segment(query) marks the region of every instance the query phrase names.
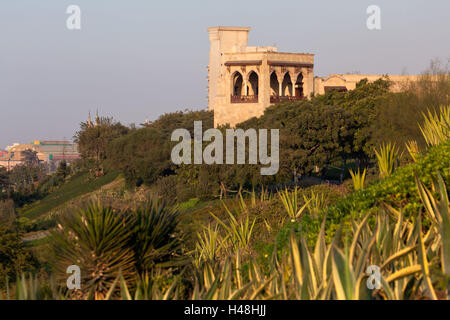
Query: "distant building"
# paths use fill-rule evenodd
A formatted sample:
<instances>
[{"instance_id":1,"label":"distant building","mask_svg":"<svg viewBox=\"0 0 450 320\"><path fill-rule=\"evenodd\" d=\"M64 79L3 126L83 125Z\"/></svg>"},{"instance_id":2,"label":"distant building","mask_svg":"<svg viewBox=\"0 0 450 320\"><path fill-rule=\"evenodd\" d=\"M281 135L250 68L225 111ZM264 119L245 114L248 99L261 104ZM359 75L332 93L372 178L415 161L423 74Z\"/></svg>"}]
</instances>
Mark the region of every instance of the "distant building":
<instances>
[{"instance_id":1,"label":"distant building","mask_svg":"<svg viewBox=\"0 0 450 320\"><path fill-rule=\"evenodd\" d=\"M25 152L19 151L13 152L15 151L11 152L7 152L1 155L0 156L0 167L5 167L8 171L14 168L15 166L20 165L26 163L26 161Z\"/></svg>"},{"instance_id":2,"label":"distant building","mask_svg":"<svg viewBox=\"0 0 450 320\"><path fill-rule=\"evenodd\" d=\"M30 150L35 151L39 162L40 163L48 164L49 171L52 172L59 162L64 160L70 163L80 157L78 151L78 145L67 141L40 140L38 141L34 141L29 144L20 144L16 143L11 146L7 147L7 151L0 155L0 166L6 167L8 171L14 167L14 166L25 163L25 151Z\"/></svg>"},{"instance_id":3,"label":"distant building","mask_svg":"<svg viewBox=\"0 0 450 320\"><path fill-rule=\"evenodd\" d=\"M274 104L285 101L297 101L310 98L313 94L323 94L329 91L346 91L355 89L356 85L360 80L365 79L371 82L384 77L380 75L343 74L320 77L314 77L314 54L304 53L278 52L277 47L256 47L247 45L250 28L244 27L208 27L210 43L210 54L208 72L208 109L214 112L214 126L229 124L233 126L250 118L261 116L266 108ZM399 91L407 82L417 80L417 76L390 75L389 79L393 82L392 91Z\"/></svg>"}]
</instances>

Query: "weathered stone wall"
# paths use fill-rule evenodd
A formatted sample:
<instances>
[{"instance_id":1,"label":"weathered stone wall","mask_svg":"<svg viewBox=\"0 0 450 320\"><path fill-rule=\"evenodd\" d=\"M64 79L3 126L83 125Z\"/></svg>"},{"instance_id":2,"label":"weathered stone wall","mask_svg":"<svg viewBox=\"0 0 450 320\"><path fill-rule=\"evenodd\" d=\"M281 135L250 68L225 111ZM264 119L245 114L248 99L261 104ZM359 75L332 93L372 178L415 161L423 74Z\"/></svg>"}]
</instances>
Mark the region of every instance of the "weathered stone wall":
<instances>
[{"instance_id":1,"label":"weathered stone wall","mask_svg":"<svg viewBox=\"0 0 450 320\"><path fill-rule=\"evenodd\" d=\"M325 87L346 87L347 90L351 90L355 89L357 83L362 80L366 78L369 82L373 82L377 80L383 78L387 77L384 75L371 75L349 74L335 74L325 77L315 77L314 82L314 94L325 94ZM391 89L393 92L397 92L401 91L408 82L413 81L417 81L418 76L402 75L388 75L387 78L393 82Z\"/></svg>"}]
</instances>

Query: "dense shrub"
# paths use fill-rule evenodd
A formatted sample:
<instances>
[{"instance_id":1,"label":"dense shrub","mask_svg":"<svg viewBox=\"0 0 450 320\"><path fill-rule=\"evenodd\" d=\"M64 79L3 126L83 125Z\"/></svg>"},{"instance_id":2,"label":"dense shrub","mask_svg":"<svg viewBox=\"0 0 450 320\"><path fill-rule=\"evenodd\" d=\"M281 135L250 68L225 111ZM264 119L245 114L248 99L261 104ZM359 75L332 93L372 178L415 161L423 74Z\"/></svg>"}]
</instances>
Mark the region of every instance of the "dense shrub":
<instances>
[{"instance_id":1,"label":"dense shrub","mask_svg":"<svg viewBox=\"0 0 450 320\"><path fill-rule=\"evenodd\" d=\"M439 170L443 176L447 184L450 180L450 140L438 146L430 148L426 154L420 157L416 163L412 163L399 168L393 174L382 180L376 182L365 189L355 192L328 209L329 216L337 222L343 217L353 213L357 214L361 216L371 208L382 203L387 203L393 206L402 208L406 214L417 212L418 208L422 207L416 187L415 178L416 173L422 181L428 185L431 181L431 177Z\"/></svg>"}]
</instances>

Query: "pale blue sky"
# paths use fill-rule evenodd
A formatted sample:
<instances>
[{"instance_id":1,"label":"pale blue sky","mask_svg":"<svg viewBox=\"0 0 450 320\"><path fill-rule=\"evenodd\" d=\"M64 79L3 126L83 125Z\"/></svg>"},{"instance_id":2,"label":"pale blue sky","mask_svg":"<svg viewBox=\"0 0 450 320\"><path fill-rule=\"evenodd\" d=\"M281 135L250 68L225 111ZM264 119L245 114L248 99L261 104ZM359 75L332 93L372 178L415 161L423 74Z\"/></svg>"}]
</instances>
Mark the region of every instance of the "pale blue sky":
<instances>
[{"instance_id":1,"label":"pale blue sky","mask_svg":"<svg viewBox=\"0 0 450 320\"><path fill-rule=\"evenodd\" d=\"M277 45L280 51L315 53L315 75L351 72L400 74L405 70L410 74L418 73L427 68L431 59L438 58L445 60L450 56L450 0L319 0L315 1L295 0L229 0L225 1L205 0L176 1L122 0L2 0L0 9L0 148L15 142L28 142L38 139L54 139L71 138L81 121L85 120L89 111L111 116L125 124L141 123L147 118L153 121L162 113L185 109L203 109L207 107L206 94L209 41L206 28L210 26L248 26L252 28L248 45ZM66 7L71 4L80 5L82 12L82 31L70 31L66 29ZM366 9L371 3L381 6L382 31L369 31L366 27Z\"/></svg>"}]
</instances>

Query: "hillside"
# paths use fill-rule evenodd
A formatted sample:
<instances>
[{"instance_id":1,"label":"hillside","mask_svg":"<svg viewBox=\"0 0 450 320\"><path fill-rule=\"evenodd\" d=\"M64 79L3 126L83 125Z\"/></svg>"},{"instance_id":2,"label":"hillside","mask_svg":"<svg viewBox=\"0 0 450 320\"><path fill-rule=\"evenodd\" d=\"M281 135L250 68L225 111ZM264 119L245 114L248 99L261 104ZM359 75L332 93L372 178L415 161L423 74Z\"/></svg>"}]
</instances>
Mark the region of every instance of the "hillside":
<instances>
[{"instance_id":1,"label":"hillside","mask_svg":"<svg viewBox=\"0 0 450 320\"><path fill-rule=\"evenodd\" d=\"M42 199L37 201L18 210L19 216L32 220L45 216L60 206L65 204L70 201L99 189L115 180L120 174L116 172L111 172L99 178L91 178L89 174L80 172L76 174L67 182L53 192Z\"/></svg>"}]
</instances>

